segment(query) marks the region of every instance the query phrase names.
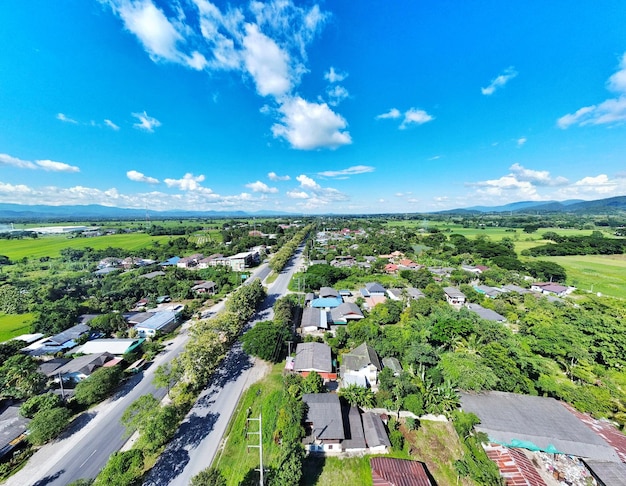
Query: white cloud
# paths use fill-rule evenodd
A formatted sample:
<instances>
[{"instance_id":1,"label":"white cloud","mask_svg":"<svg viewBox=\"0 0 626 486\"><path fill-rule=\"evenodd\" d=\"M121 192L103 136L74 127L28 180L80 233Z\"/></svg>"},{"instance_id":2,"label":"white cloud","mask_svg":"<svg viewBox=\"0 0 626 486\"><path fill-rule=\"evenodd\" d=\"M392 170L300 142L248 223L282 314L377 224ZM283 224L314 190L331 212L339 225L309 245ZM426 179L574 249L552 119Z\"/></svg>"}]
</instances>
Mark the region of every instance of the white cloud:
<instances>
[{"instance_id":1,"label":"white cloud","mask_svg":"<svg viewBox=\"0 0 626 486\"><path fill-rule=\"evenodd\" d=\"M158 184L159 180L155 178L147 176L140 172L133 170L131 170L126 173L128 179L132 180L132 181L145 183L152 184Z\"/></svg>"},{"instance_id":2,"label":"white cloud","mask_svg":"<svg viewBox=\"0 0 626 486\"><path fill-rule=\"evenodd\" d=\"M357 165L359 166L354 166L344 169L336 171L324 171L317 174L323 177L341 177L372 172L376 169L374 167L362 165Z\"/></svg>"},{"instance_id":3,"label":"white cloud","mask_svg":"<svg viewBox=\"0 0 626 486\"><path fill-rule=\"evenodd\" d=\"M559 176L553 179L549 171L539 171L526 168L515 162L509 169L516 178L521 181L527 181L536 185L547 186L564 185L569 182L566 178Z\"/></svg>"},{"instance_id":4,"label":"white cloud","mask_svg":"<svg viewBox=\"0 0 626 486\"><path fill-rule=\"evenodd\" d=\"M0 154L0 166L2 165L11 166L24 169L40 169L51 172L68 172L72 173L80 171L79 167L70 165L62 162L57 162L45 159L33 162L31 161L27 161L5 154Z\"/></svg>"},{"instance_id":5,"label":"white cloud","mask_svg":"<svg viewBox=\"0 0 626 486\"><path fill-rule=\"evenodd\" d=\"M573 125L580 125L578 126L609 124L626 121L626 52L620 60L618 71L611 75L607 82L607 88L617 93L618 97L605 100L599 104L582 107L573 113L564 115L557 120L557 124L560 128L565 129Z\"/></svg>"},{"instance_id":6,"label":"white cloud","mask_svg":"<svg viewBox=\"0 0 626 486\"><path fill-rule=\"evenodd\" d=\"M46 171L59 172L68 172L73 173L80 172L79 167L70 165L65 163L48 160L37 160L35 163L41 168Z\"/></svg>"},{"instance_id":7,"label":"white cloud","mask_svg":"<svg viewBox=\"0 0 626 486\"><path fill-rule=\"evenodd\" d=\"M441 157L440 155L436 155L436 156L431 157L426 160L432 161L440 159Z\"/></svg>"},{"instance_id":8,"label":"white cloud","mask_svg":"<svg viewBox=\"0 0 626 486\"><path fill-rule=\"evenodd\" d=\"M63 122L73 124L77 124L78 122L62 113L58 113L56 116L57 119Z\"/></svg>"},{"instance_id":9,"label":"white cloud","mask_svg":"<svg viewBox=\"0 0 626 486\"><path fill-rule=\"evenodd\" d=\"M290 176L289 175L281 176L278 175L274 172L269 172L268 174L268 178L273 181L286 181L290 180Z\"/></svg>"},{"instance_id":10,"label":"white cloud","mask_svg":"<svg viewBox=\"0 0 626 486\"><path fill-rule=\"evenodd\" d=\"M326 90L329 101L327 102L332 106L336 106L342 102L345 99L349 97L349 93L345 87L338 85L330 87Z\"/></svg>"},{"instance_id":11,"label":"white cloud","mask_svg":"<svg viewBox=\"0 0 626 486\"><path fill-rule=\"evenodd\" d=\"M258 26L248 23L245 28L246 34L243 43L245 50L243 54L246 69L255 81L258 93L263 96L272 95L277 97L289 92L292 86L289 69L289 55L283 50L270 38L260 32Z\"/></svg>"},{"instance_id":12,"label":"white cloud","mask_svg":"<svg viewBox=\"0 0 626 486\"><path fill-rule=\"evenodd\" d=\"M265 194L276 193L278 192L278 188L270 187L266 184L260 181L256 181L256 182L246 184L245 187L250 188L253 192L257 192Z\"/></svg>"},{"instance_id":13,"label":"white cloud","mask_svg":"<svg viewBox=\"0 0 626 486\"><path fill-rule=\"evenodd\" d=\"M11 166L19 168L32 169L36 169L37 167L33 162L29 161L22 160L18 158L13 157L7 154L0 154L0 165Z\"/></svg>"},{"instance_id":14,"label":"white cloud","mask_svg":"<svg viewBox=\"0 0 626 486\"><path fill-rule=\"evenodd\" d=\"M273 135L277 138L282 138L288 141L294 149L308 150L320 148L329 148L333 149L352 143L349 132L345 130L347 123L344 118L334 112L324 103L311 103L299 97L287 98L278 109L282 116L279 122L272 126Z\"/></svg>"},{"instance_id":15,"label":"white cloud","mask_svg":"<svg viewBox=\"0 0 626 486\"><path fill-rule=\"evenodd\" d=\"M343 81L348 76L346 73L342 73L337 71L335 71L334 67L331 66L329 70L329 71L324 74L324 79L328 80L331 83L335 83Z\"/></svg>"},{"instance_id":16,"label":"white cloud","mask_svg":"<svg viewBox=\"0 0 626 486\"><path fill-rule=\"evenodd\" d=\"M513 67L508 67L503 73L499 75L494 79L491 82L486 88L481 88L482 95L490 95L494 93L498 89L505 86L511 79L515 78L518 74Z\"/></svg>"},{"instance_id":17,"label":"white cloud","mask_svg":"<svg viewBox=\"0 0 626 486\"><path fill-rule=\"evenodd\" d=\"M182 179L174 179L168 178L164 179L165 184L169 187L177 188L183 191L193 191L213 193L210 189L203 187L200 183L206 179L204 175L195 176L190 173L186 173Z\"/></svg>"},{"instance_id":18,"label":"white cloud","mask_svg":"<svg viewBox=\"0 0 626 486\"><path fill-rule=\"evenodd\" d=\"M517 140L517 145L518 147L522 147L527 141L527 139L526 137L522 137L518 139Z\"/></svg>"},{"instance_id":19,"label":"white cloud","mask_svg":"<svg viewBox=\"0 0 626 486\"><path fill-rule=\"evenodd\" d=\"M470 186L474 186L478 188L477 193L482 196L501 197L505 197L507 201L512 199L533 200L537 200L541 199L534 185L529 181L525 181L519 180L515 175L512 174L495 179L477 182L467 184Z\"/></svg>"},{"instance_id":20,"label":"white cloud","mask_svg":"<svg viewBox=\"0 0 626 486\"><path fill-rule=\"evenodd\" d=\"M303 188L314 190L318 190L322 187L318 184L311 178L303 174L296 177L296 180L301 183L300 184L302 188Z\"/></svg>"},{"instance_id":21,"label":"white cloud","mask_svg":"<svg viewBox=\"0 0 626 486\"><path fill-rule=\"evenodd\" d=\"M151 133L154 132L154 128L161 126L161 122L155 118L150 116L145 111L142 113L132 113L132 116L138 119L140 121L132 126L140 130L146 131Z\"/></svg>"},{"instance_id":22,"label":"white cloud","mask_svg":"<svg viewBox=\"0 0 626 486\"><path fill-rule=\"evenodd\" d=\"M406 129L409 125L414 124L421 125L428 122L433 120L434 118L425 111L420 109L411 108L404 114L404 118L399 128L402 129Z\"/></svg>"},{"instance_id":23,"label":"white cloud","mask_svg":"<svg viewBox=\"0 0 626 486\"><path fill-rule=\"evenodd\" d=\"M286 193L288 197L295 199L306 199L310 198L308 193L304 191L292 190L293 191L289 191Z\"/></svg>"},{"instance_id":24,"label":"white cloud","mask_svg":"<svg viewBox=\"0 0 626 486\"><path fill-rule=\"evenodd\" d=\"M13 200L9 199L4 202L12 202L20 204L24 204L23 196L33 193L33 190L27 186L22 184L15 185L8 183L4 183L0 181L0 195L11 196L16 195L21 199Z\"/></svg>"},{"instance_id":25,"label":"white cloud","mask_svg":"<svg viewBox=\"0 0 626 486\"><path fill-rule=\"evenodd\" d=\"M376 116L376 119L395 119L400 118L401 114L402 113L398 110L399 109L393 108L389 110L391 111Z\"/></svg>"},{"instance_id":26,"label":"white cloud","mask_svg":"<svg viewBox=\"0 0 626 486\"><path fill-rule=\"evenodd\" d=\"M121 128L109 119L105 119L104 121L105 125L114 130L117 131Z\"/></svg>"}]
</instances>

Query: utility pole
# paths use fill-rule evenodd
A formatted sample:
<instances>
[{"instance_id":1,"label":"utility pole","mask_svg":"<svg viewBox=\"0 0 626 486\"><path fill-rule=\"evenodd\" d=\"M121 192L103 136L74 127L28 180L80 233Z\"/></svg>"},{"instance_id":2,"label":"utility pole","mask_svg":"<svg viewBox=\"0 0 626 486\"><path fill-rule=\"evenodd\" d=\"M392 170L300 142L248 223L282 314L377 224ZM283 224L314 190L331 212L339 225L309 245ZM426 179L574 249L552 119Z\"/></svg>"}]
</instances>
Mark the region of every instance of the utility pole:
<instances>
[{"instance_id":1,"label":"utility pole","mask_svg":"<svg viewBox=\"0 0 626 486\"><path fill-rule=\"evenodd\" d=\"M257 418L248 418L247 420L248 422L253 421L258 421L259 425L259 429L258 432L247 432L248 435L258 434L259 438L259 442L258 445L248 445L248 448L252 447L254 448L258 448L259 450L260 468L255 470L260 471L260 477L259 482L260 486L264 486L264 477L263 458L262 435L262 417L261 412Z\"/></svg>"}]
</instances>

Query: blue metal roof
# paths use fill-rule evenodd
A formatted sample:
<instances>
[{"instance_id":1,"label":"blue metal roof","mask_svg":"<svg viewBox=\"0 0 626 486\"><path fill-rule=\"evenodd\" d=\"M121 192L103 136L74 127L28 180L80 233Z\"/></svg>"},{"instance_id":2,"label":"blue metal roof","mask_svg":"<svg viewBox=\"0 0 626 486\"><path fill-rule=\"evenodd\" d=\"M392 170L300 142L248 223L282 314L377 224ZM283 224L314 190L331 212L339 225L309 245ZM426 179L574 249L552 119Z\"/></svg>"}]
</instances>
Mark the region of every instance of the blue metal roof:
<instances>
[{"instance_id":1,"label":"blue metal roof","mask_svg":"<svg viewBox=\"0 0 626 486\"><path fill-rule=\"evenodd\" d=\"M327 308L325 307L333 308L339 306L343 301L339 298L332 298L320 298L314 299L311 303L311 307L318 308Z\"/></svg>"}]
</instances>

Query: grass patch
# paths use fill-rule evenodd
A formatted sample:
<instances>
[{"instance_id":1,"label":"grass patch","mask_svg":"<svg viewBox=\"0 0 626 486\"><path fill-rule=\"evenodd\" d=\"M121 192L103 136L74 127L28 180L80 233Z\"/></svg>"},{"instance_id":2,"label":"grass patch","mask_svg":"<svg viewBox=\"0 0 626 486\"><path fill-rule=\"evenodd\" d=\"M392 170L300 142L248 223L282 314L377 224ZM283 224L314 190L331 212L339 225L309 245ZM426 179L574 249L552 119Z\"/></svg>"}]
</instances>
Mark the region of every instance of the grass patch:
<instances>
[{"instance_id":1,"label":"grass patch","mask_svg":"<svg viewBox=\"0 0 626 486\"><path fill-rule=\"evenodd\" d=\"M246 430L253 432L258 431L258 421L247 422L247 418L256 418L262 413L263 433L263 451L265 467L277 459L279 452L279 447L274 443L273 434L276 427L276 421L282 393L282 371L285 363L280 363L274 366L270 374L261 381L252 385L241 397L238 407L228 428L223 449L214 464L222 473L226 479L228 485L236 486L254 477L258 484L258 473L253 470L259 467L259 457L257 448L248 448L248 445L258 445L258 435L247 435Z\"/></svg>"},{"instance_id":2,"label":"grass patch","mask_svg":"<svg viewBox=\"0 0 626 486\"><path fill-rule=\"evenodd\" d=\"M301 484L305 486L324 485L348 485L371 486L372 482L371 470L368 456L346 458L332 457L308 456L305 460L303 468L303 479Z\"/></svg>"},{"instance_id":3,"label":"grass patch","mask_svg":"<svg viewBox=\"0 0 626 486\"><path fill-rule=\"evenodd\" d=\"M8 256L11 260L16 261L25 258L33 259L44 257L56 258L60 255L60 251L65 248L82 249L89 247L96 249L105 249L109 247L122 248L131 251L138 250L149 247L155 242L166 243L170 236L151 236L144 233L132 233L130 234L121 234L84 238L69 238L65 235L56 235L44 236L33 239L27 238L19 240L7 240L2 242L2 254Z\"/></svg>"},{"instance_id":4,"label":"grass patch","mask_svg":"<svg viewBox=\"0 0 626 486\"><path fill-rule=\"evenodd\" d=\"M554 262L564 267L567 272L567 284L574 286L584 291L600 292L604 295L626 299L626 255L600 255L554 256L539 257L542 260Z\"/></svg>"},{"instance_id":5,"label":"grass patch","mask_svg":"<svg viewBox=\"0 0 626 486\"><path fill-rule=\"evenodd\" d=\"M0 314L0 342L4 342L21 335L30 333L31 325L35 318L35 315L31 313L25 314Z\"/></svg>"}]
</instances>

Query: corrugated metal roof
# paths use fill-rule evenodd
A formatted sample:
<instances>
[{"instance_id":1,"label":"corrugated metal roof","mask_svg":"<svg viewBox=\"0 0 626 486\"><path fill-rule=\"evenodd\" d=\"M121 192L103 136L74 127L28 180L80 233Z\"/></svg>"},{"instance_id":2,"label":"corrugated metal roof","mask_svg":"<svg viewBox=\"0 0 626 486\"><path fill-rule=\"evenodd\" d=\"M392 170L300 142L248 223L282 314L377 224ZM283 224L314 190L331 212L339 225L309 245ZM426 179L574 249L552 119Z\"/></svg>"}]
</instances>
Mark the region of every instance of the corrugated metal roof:
<instances>
[{"instance_id":1,"label":"corrugated metal roof","mask_svg":"<svg viewBox=\"0 0 626 486\"><path fill-rule=\"evenodd\" d=\"M307 343L297 343L294 367L294 371L307 371L328 372L332 372L331 350L329 346L324 343L311 342Z\"/></svg>"},{"instance_id":2,"label":"corrugated metal roof","mask_svg":"<svg viewBox=\"0 0 626 486\"><path fill-rule=\"evenodd\" d=\"M626 486L626 464L613 462L593 460L584 460L585 465L587 466L595 478L599 481L601 486Z\"/></svg>"},{"instance_id":3,"label":"corrugated metal roof","mask_svg":"<svg viewBox=\"0 0 626 486\"><path fill-rule=\"evenodd\" d=\"M340 401L337 395L332 393L321 393L319 394L304 394L302 399L308 406L306 421L312 424L312 428L311 435L313 439L328 440L341 440L345 439L345 433L343 423Z\"/></svg>"},{"instance_id":4,"label":"corrugated metal roof","mask_svg":"<svg viewBox=\"0 0 626 486\"><path fill-rule=\"evenodd\" d=\"M427 474L425 466L421 462L415 461L382 457L370 457L370 463L372 474L372 478L374 486L434 486Z\"/></svg>"},{"instance_id":5,"label":"corrugated metal roof","mask_svg":"<svg viewBox=\"0 0 626 486\"><path fill-rule=\"evenodd\" d=\"M371 412L367 412L362 415L364 433L367 444L369 448L382 446L391 447L391 444L384 425L379 415Z\"/></svg>"}]
</instances>

